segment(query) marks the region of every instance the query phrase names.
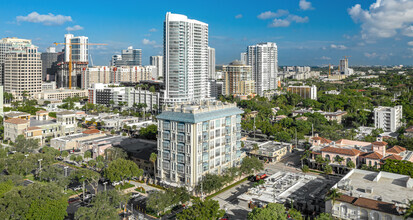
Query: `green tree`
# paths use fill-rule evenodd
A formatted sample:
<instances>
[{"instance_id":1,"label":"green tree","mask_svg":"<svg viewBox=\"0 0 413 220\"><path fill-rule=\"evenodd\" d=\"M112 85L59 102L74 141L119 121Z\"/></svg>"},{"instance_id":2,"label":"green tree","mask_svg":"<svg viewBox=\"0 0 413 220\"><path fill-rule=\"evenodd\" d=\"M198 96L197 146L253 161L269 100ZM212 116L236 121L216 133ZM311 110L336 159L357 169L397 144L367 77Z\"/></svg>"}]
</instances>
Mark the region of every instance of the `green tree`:
<instances>
[{"instance_id":1,"label":"green tree","mask_svg":"<svg viewBox=\"0 0 413 220\"><path fill-rule=\"evenodd\" d=\"M276 203L270 203L264 208L255 208L249 213L248 214L248 220L286 220L287 218L286 211L284 205Z\"/></svg>"},{"instance_id":2,"label":"green tree","mask_svg":"<svg viewBox=\"0 0 413 220\"><path fill-rule=\"evenodd\" d=\"M75 161L77 158L77 156L73 154L70 156L70 160L73 161Z\"/></svg>"},{"instance_id":3,"label":"green tree","mask_svg":"<svg viewBox=\"0 0 413 220\"><path fill-rule=\"evenodd\" d=\"M324 168L323 172L324 170L324 174L328 175L333 173L333 169L332 169L331 165L325 165Z\"/></svg>"},{"instance_id":4,"label":"green tree","mask_svg":"<svg viewBox=\"0 0 413 220\"><path fill-rule=\"evenodd\" d=\"M207 173L198 184L196 188L197 192L209 194L210 193L219 190L223 187L223 181L224 183L223 176L219 176L221 175ZM202 188L202 192L201 191L201 190Z\"/></svg>"},{"instance_id":5,"label":"green tree","mask_svg":"<svg viewBox=\"0 0 413 220\"><path fill-rule=\"evenodd\" d=\"M413 216L413 200L409 200L407 206L407 210L406 208L403 218L404 216L404 219L412 218Z\"/></svg>"},{"instance_id":6,"label":"green tree","mask_svg":"<svg viewBox=\"0 0 413 220\"><path fill-rule=\"evenodd\" d=\"M325 200L327 201L332 200L332 208L334 205L336 200L341 197L342 193L341 194L337 188L333 188L331 189L330 189L326 196Z\"/></svg>"},{"instance_id":7,"label":"green tree","mask_svg":"<svg viewBox=\"0 0 413 220\"><path fill-rule=\"evenodd\" d=\"M349 160L346 165L348 168L354 169L355 167L355 165L353 161L351 160Z\"/></svg>"},{"instance_id":8,"label":"green tree","mask_svg":"<svg viewBox=\"0 0 413 220\"><path fill-rule=\"evenodd\" d=\"M96 165L96 161L92 159L93 160L89 160L88 163L89 166L94 167Z\"/></svg>"},{"instance_id":9,"label":"green tree","mask_svg":"<svg viewBox=\"0 0 413 220\"><path fill-rule=\"evenodd\" d=\"M3 219L64 219L67 215L66 209L68 205L67 201L68 197L63 192L62 188L53 183L42 184L38 183L34 183L24 187L15 187L11 190L3 194L3 197L0 201L0 218Z\"/></svg>"},{"instance_id":10,"label":"green tree","mask_svg":"<svg viewBox=\"0 0 413 220\"><path fill-rule=\"evenodd\" d=\"M182 220L189 220L193 219L206 220L218 219L222 218L225 214L225 211L220 209L220 207L218 201L209 199L202 201L198 198L197 198L193 201L193 205L187 209L183 209L185 210L177 215L177 219Z\"/></svg>"},{"instance_id":11,"label":"green tree","mask_svg":"<svg viewBox=\"0 0 413 220\"><path fill-rule=\"evenodd\" d=\"M154 167L154 174L156 177L156 168L157 154L154 152L153 151L150 155L150 158L149 159L152 163Z\"/></svg>"},{"instance_id":12,"label":"green tree","mask_svg":"<svg viewBox=\"0 0 413 220\"><path fill-rule=\"evenodd\" d=\"M241 172L245 174L251 174L257 171L259 171L264 169L264 165L262 161L255 157L245 157L242 162L240 168Z\"/></svg>"},{"instance_id":13,"label":"green tree","mask_svg":"<svg viewBox=\"0 0 413 220\"><path fill-rule=\"evenodd\" d=\"M333 220L333 218L330 214L326 213L322 213L314 219L319 220Z\"/></svg>"},{"instance_id":14,"label":"green tree","mask_svg":"<svg viewBox=\"0 0 413 220\"><path fill-rule=\"evenodd\" d=\"M39 146L39 141L36 139L27 139L22 135L18 135L15 141L14 148L17 152L25 153L29 153L36 149L37 149L41 146Z\"/></svg>"},{"instance_id":15,"label":"green tree","mask_svg":"<svg viewBox=\"0 0 413 220\"><path fill-rule=\"evenodd\" d=\"M143 170L138 168L137 164L132 161L123 159L117 159L113 161L112 161L104 171L104 176L112 182L118 181L122 181L129 178L142 176L143 174Z\"/></svg>"},{"instance_id":16,"label":"green tree","mask_svg":"<svg viewBox=\"0 0 413 220\"><path fill-rule=\"evenodd\" d=\"M300 212L297 210L293 208L292 208L288 211L288 215L289 214L291 219L296 220L303 220L303 218L301 212Z\"/></svg>"},{"instance_id":17,"label":"green tree","mask_svg":"<svg viewBox=\"0 0 413 220\"><path fill-rule=\"evenodd\" d=\"M305 164L302 168L302 172L307 173L310 171L308 166L306 165Z\"/></svg>"},{"instance_id":18,"label":"green tree","mask_svg":"<svg viewBox=\"0 0 413 220\"><path fill-rule=\"evenodd\" d=\"M82 169L78 169L70 174L70 179L75 180L76 180L81 183L86 182L90 185L91 185L94 190L95 194L97 193L98 182L100 178L100 174L94 171L87 169L80 168Z\"/></svg>"},{"instance_id":19,"label":"green tree","mask_svg":"<svg viewBox=\"0 0 413 220\"><path fill-rule=\"evenodd\" d=\"M84 152L84 158L91 158L92 154L91 151L88 151Z\"/></svg>"},{"instance_id":20,"label":"green tree","mask_svg":"<svg viewBox=\"0 0 413 220\"><path fill-rule=\"evenodd\" d=\"M153 124L154 125L150 125L145 128L142 127L139 131L139 136L142 138L152 140L156 140L157 130L157 125Z\"/></svg>"},{"instance_id":21,"label":"green tree","mask_svg":"<svg viewBox=\"0 0 413 220\"><path fill-rule=\"evenodd\" d=\"M120 204L126 204L127 200L126 195L121 195L118 191L114 190L109 190L107 191L98 193L92 200L89 206L80 208L76 211L75 215L75 219L78 220L104 219L110 220L111 219L119 219L118 210Z\"/></svg>"},{"instance_id":22,"label":"green tree","mask_svg":"<svg viewBox=\"0 0 413 220\"><path fill-rule=\"evenodd\" d=\"M127 157L127 153L122 148L116 147L112 147L105 150L107 157L107 158L109 161L113 161L117 159L126 159Z\"/></svg>"}]
</instances>

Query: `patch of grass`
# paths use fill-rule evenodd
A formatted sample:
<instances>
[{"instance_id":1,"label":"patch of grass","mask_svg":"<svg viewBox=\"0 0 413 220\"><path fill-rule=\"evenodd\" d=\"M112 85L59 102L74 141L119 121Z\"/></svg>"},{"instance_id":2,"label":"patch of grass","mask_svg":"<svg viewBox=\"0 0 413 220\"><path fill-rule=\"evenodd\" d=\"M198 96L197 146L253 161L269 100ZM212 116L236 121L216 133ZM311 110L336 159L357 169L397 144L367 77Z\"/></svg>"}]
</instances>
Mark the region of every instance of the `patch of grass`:
<instances>
[{"instance_id":1,"label":"patch of grass","mask_svg":"<svg viewBox=\"0 0 413 220\"><path fill-rule=\"evenodd\" d=\"M135 191L143 193L146 193L145 189L142 187L137 187L135 190Z\"/></svg>"},{"instance_id":2,"label":"patch of grass","mask_svg":"<svg viewBox=\"0 0 413 220\"><path fill-rule=\"evenodd\" d=\"M219 191L212 194L206 197L206 199L209 199L215 196L232 188L248 180L248 177L247 177L243 179L241 179L241 180L230 185L224 188Z\"/></svg>"},{"instance_id":3,"label":"patch of grass","mask_svg":"<svg viewBox=\"0 0 413 220\"><path fill-rule=\"evenodd\" d=\"M152 184L148 184L150 183L146 184L155 188L162 189L160 190L165 190L167 189L163 187L158 185Z\"/></svg>"},{"instance_id":4,"label":"patch of grass","mask_svg":"<svg viewBox=\"0 0 413 220\"><path fill-rule=\"evenodd\" d=\"M24 178L31 180L31 181L35 181L34 176L33 174L29 174Z\"/></svg>"},{"instance_id":5,"label":"patch of grass","mask_svg":"<svg viewBox=\"0 0 413 220\"><path fill-rule=\"evenodd\" d=\"M135 187L133 184L127 183L122 184L124 185L121 184L114 187L117 189L118 189L122 190L130 188Z\"/></svg>"}]
</instances>

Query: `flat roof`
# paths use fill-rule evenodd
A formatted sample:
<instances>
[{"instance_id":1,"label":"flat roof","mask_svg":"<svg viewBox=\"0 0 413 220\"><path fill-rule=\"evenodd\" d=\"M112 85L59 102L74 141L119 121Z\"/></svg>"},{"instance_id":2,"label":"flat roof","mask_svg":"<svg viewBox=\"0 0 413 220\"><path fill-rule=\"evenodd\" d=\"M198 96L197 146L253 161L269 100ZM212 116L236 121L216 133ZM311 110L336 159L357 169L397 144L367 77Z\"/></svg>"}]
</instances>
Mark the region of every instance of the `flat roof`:
<instances>
[{"instance_id":1,"label":"flat roof","mask_svg":"<svg viewBox=\"0 0 413 220\"><path fill-rule=\"evenodd\" d=\"M157 116L157 119L176 121L190 123L196 123L210 120L218 118L226 117L238 114L242 114L244 111L240 110L238 107L229 107L231 108L226 108L215 110L205 112L195 113L189 113L166 111L162 112L161 114Z\"/></svg>"}]
</instances>

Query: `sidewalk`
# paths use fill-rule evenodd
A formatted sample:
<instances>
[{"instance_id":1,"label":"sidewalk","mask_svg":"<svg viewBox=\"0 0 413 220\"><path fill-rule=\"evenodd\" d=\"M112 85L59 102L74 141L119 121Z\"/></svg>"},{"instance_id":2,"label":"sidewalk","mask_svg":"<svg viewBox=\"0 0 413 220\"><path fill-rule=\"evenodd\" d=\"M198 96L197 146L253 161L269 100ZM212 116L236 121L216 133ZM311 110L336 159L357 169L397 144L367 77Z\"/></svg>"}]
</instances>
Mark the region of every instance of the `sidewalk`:
<instances>
[{"instance_id":1,"label":"sidewalk","mask_svg":"<svg viewBox=\"0 0 413 220\"><path fill-rule=\"evenodd\" d=\"M129 182L129 183L135 185L135 187L143 187L145 190L147 192L151 190L154 190L161 191L161 189L156 188L143 183L137 182L132 180L130 181Z\"/></svg>"}]
</instances>

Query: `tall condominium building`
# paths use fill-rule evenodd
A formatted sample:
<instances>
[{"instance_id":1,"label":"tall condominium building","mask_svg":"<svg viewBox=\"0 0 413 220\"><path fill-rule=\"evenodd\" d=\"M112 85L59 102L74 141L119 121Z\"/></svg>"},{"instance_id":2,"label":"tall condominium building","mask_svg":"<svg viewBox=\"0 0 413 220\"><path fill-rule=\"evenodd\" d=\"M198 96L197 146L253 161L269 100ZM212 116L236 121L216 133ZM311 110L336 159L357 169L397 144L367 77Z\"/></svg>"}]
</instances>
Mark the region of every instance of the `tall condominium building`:
<instances>
[{"instance_id":1,"label":"tall condominium building","mask_svg":"<svg viewBox=\"0 0 413 220\"><path fill-rule=\"evenodd\" d=\"M155 66L156 68L156 72L157 78L162 77L163 77L163 56L150 56L150 65Z\"/></svg>"},{"instance_id":2,"label":"tall condominium building","mask_svg":"<svg viewBox=\"0 0 413 220\"><path fill-rule=\"evenodd\" d=\"M209 79L216 79L215 70L215 64L216 66L215 57L215 49L210 47L208 47L208 59L209 75Z\"/></svg>"},{"instance_id":3,"label":"tall condominium building","mask_svg":"<svg viewBox=\"0 0 413 220\"><path fill-rule=\"evenodd\" d=\"M161 114L157 116L158 122L158 145L157 176L163 183L175 186L185 186L191 191L202 179L202 177L208 173L222 174L226 169L239 165L242 159L241 146L241 114L244 112L232 103L222 103L218 101L213 102L205 101L200 104L184 104L167 107Z\"/></svg>"},{"instance_id":4,"label":"tall condominium building","mask_svg":"<svg viewBox=\"0 0 413 220\"><path fill-rule=\"evenodd\" d=\"M248 62L248 57L246 52L242 52L240 55L240 60L243 64L247 64Z\"/></svg>"},{"instance_id":5,"label":"tall condominium building","mask_svg":"<svg viewBox=\"0 0 413 220\"><path fill-rule=\"evenodd\" d=\"M303 99L310 99L317 100L317 88L314 84L313 86L289 86L287 89L287 91L292 93L300 95Z\"/></svg>"},{"instance_id":6,"label":"tall condominium building","mask_svg":"<svg viewBox=\"0 0 413 220\"><path fill-rule=\"evenodd\" d=\"M209 93L208 78L208 24L196 20L190 19L183 15L168 13L166 15L164 25L164 63L165 73L164 77L165 85L165 103L170 104L198 100L202 100L208 97Z\"/></svg>"},{"instance_id":7,"label":"tall condominium building","mask_svg":"<svg viewBox=\"0 0 413 220\"><path fill-rule=\"evenodd\" d=\"M122 55L113 55L110 63L110 66L115 66L117 61L122 59Z\"/></svg>"},{"instance_id":8,"label":"tall condominium building","mask_svg":"<svg viewBox=\"0 0 413 220\"><path fill-rule=\"evenodd\" d=\"M14 38L4 38L0 40L0 84L3 85L4 83L4 67L6 55L10 50L10 48L14 45L24 45L31 44L31 40L23 39L21 39L13 37Z\"/></svg>"},{"instance_id":9,"label":"tall condominium building","mask_svg":"<svg viewBox=\"0 0 413 220\"><path fill-rule=\"evenodd\" d=\"M247 47L247 64L251 66L253 74L253 79L256 85L256 93L263 97L264 91L276 89L277 87L278 58L277 46L276 43L266 42L268 43L261 43Z\"/></svg>"},{"instance_id":10,"label":"tall condominium building","mask_svg":"<svg viewBox=\"0 0 413 220\"><path fill-rule=\"evenodd\" d=\"M75 62L88 63L88 55L89 57L88 50L88 37L82 36L78 36L76 37L72 34L66 34L65 37L65 44L66 42L65 49L65 62L69 62L70 58L70 44L72 44L72 62Z\"/></svg>"},{"instance_id":11,"label":"tall condominium building","mask_svg":"<svg viewBox=\"0 0 413 220\"><path fill-rule=\"evenodd\" d=\"M41 53L42 67L42 80L46 81L50 80L51 77L49 77L53 75L53 77L56 75L57 71L58 68L57 68L56 64L58 60L58 54L55 47L51 47L47 48L46 52Z\"/></svg>"},{"instance_id":12,"label":"tall condominium building","mask_svg":"<svg viewBox=\"0 0 413 220\"><path fill-rule=\"evenodd\" d=\"M345 59L341 59L339 63L339 73L345 75L352 75L354 74L354 70L350 68L349 69L348 60L347 58L343 58Z\"/></svg>"},{"instance_id":13,"label":"tall condominium building","mask_svg":"<svg viewBox=\"0 0 413 220\"><path fill-rule=\"evenodd\" d=\"M115 57L112 57L112 61L114 66L141 66L142 64L142 50L140 49L133 49L132 45L131 47L130 45L126 50L122 50L122 54L121 56L117 55L117 56L114 60L113 58Z\"/></svg>"},{"instance_id":14,"label":"tall condominium building","mask_svg":"<svg viewBox=\"0 0 413 220\"><path fill-rule=\"evenodd\" d=\"M398 128L402 126L401 118L402 120L402 105L397 105L399 106L391 107L384 107L380 106L380 107L374 109L374 119L375 127L376 129L380 128L384 130L382 131L389 132L396 132Z\"/></svg>"},{"instance_id":15,"label":"tall condominium building","mask_svg":"<svg viewBox=\"0 0 413 220\"><path fill-rule=\"evenodd\" d=\"M225 95L248 95L255 92L254 82L252 79L252 70L251 66L243 64L241 61L237 60L232 62L228 65L224 65L223 68L225 82L224 87Z\"/></svg>"},{"instance_id":16,"label":"tall condominium building","mask_svg":"<svg viewBox=\"0 0 413 220\"><path fill-rule=\"evenodd\" d=\"M38 51L38 47L30 43L25 44L13 44L10 48L9 52L6 54L4 68L4 89L6 92L13 93L17 99L21 99L24 91L32 96L36 94L41 92L42 80L42 63L40 55Z\"/></svg>"}]
</instances>

